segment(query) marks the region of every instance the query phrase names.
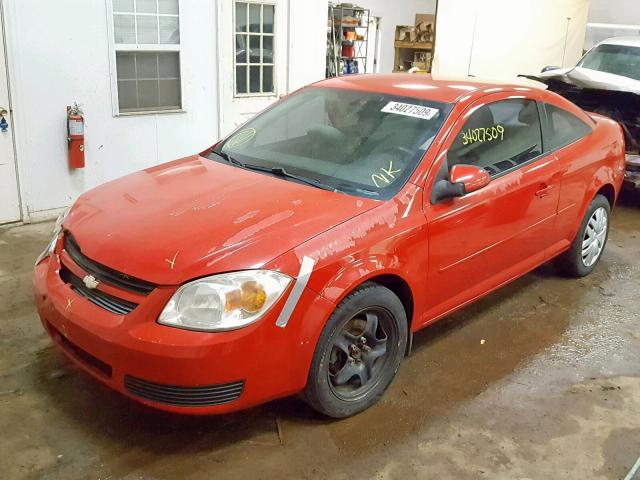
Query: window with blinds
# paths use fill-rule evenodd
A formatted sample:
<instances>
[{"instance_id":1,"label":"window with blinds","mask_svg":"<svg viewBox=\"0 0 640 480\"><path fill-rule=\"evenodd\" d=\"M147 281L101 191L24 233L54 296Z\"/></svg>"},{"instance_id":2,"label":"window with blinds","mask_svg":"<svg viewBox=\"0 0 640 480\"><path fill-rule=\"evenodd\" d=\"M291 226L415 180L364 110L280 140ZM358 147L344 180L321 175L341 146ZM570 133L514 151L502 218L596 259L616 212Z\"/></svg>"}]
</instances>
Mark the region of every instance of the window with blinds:
<instances>
[{"instance_id":1,"label":"window with blinds","mask_svg":"<svg viewBox=\"0 0 640 480\"><path fill-rule=\"evenodd\" d=\"M113 0L113 25L118 105L118 112L123 113L173 111L182 109L180 58L180 41L179 0Z\"/></svg>"}]
</instances>

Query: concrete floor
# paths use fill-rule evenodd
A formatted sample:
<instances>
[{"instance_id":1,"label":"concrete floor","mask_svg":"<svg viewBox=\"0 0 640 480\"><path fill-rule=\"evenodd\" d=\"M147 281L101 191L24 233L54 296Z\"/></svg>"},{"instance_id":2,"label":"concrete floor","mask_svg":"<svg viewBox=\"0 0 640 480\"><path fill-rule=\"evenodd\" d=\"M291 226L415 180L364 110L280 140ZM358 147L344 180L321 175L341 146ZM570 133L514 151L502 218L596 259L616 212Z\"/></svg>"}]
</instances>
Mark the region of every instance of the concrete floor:
<instances>
[{"instance_id":1,"label":"concrete floor","mask_svg":"<svg viewBox=\"0 0 640 480\"><path fill-rule=\"evenodd\" d=\"M601 265L591 277L578 280L557 277L547 265L416 336L414 354L405 361L396 380L379 405L350 420L330 421L315 414L297 399L284 399L235 415L199 418L168 415L146 409L112 392L67 363L46 338L32 305L30 281L33 261L49 239L51 224L0 228L0 473L1 478L125 479L400 478L443 479L623 479L640 452L640 208L627 196L615 212L610 240Z\"/></svg>"}]
</instances>

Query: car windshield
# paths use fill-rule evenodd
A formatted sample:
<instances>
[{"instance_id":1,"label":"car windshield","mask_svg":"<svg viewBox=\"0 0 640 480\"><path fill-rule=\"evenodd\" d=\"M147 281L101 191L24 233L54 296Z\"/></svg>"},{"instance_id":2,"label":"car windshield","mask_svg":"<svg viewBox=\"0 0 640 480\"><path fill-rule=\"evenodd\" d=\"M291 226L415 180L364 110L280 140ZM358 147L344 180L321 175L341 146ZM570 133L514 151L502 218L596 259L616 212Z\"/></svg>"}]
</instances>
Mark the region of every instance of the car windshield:
<instances>
[{"instance_id":1,"label":"car windshield","mask_svg":"<svg viewBox=\"0 0 640 480\"><path fill-rule=\"evenodd\" d=\"M376 93L327 88L312 87L304 89L279 103L253 119L215 148L209 158L276 174L292 181L299 181L360 196L384 199L391 198L404 185L435 137L451 109L451 105L426 100Z\"/></svg>"},{"instance_id":2,"label":"car windshield","mask_svg":"<svg viewBox=\"0 0 640 480\"><path fill-rule=\"evenodd\" d=\"M640 47L636 47L620 45L614 45L604 44L596 47L586 54L577 66L628 77L640 81Z\"/></svg>"}]
</instances>

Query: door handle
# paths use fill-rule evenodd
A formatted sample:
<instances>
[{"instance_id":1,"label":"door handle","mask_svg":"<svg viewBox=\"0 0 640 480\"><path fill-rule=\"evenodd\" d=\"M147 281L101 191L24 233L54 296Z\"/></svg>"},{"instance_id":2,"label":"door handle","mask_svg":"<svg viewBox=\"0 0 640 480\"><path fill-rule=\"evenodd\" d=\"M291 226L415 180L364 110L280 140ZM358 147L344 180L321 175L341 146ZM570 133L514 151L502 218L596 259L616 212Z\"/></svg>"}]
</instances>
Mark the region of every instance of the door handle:
<instances>
[{"instance_id":1,"label":"door handle","mask_svg":"<svg viewBox=\"0 0 640 480\"><path fill-rule=\"evenodd\" d=\"M542 198L550 194L551 189L552 191L553 186L545 185L544 187L539 190L535 192L536 197L541 198Z\"/></svg>"}]
</instances>

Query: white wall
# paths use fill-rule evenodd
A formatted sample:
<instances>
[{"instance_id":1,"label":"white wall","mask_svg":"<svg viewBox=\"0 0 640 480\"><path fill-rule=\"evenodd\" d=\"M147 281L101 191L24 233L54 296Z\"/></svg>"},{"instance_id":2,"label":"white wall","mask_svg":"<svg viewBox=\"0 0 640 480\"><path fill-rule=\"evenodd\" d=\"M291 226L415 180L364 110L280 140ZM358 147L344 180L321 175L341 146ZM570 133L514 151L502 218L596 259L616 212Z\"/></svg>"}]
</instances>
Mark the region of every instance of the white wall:
<instances>
[{"instance_id":1,"label":"white wall","mask_svg":"<svg viewBox=\"0 0 640 480\"><path fill-rule=\"evenodd\" d=\"M292 19L289 36L289 83L288 87L290 92L310 83L323 79L325 75L325 69L328 8L328 0L289 0L289 18Z\"/></svg>"},{"instance_id":2,"label":"white wall","mask_svg":"<svg viewBox=\"0 0 640 480\"><path fill-rule=\"evenodd\" d=\"M470 75L480 78L507 81L517 81L517 74L536 74L546 65L567 66L574 65L582 54L588 10L590 0L480 0L447 0L440 2L438 11L436 50L433 71L437 75L463 77Z\"/></svg>"},{"instance_id":3,"label":"white wall","mask_svg":"<svg viewBox=\"0 0 640 480\"><path fill-rule=\"evenodd\" d=\"M397 25L414 25L415 21L415 15L418 13L435 14L436 0L359 0L352 2L361 7L371 9L371 16L378 16L383 18L380 26L381 44L379 63L379 73L388 73L392 72L394 65L394 57L395 53L394 49L395 29ZM372 43L368 48L376 48ZM441 3L445 3L449 0L442 0Z\"/></svg>"},{"instance_id":4,"label":"white wall","mask_svg":"<svg viewBox=\"0 0 640 480\"><path fill-rule=\"evenodd\" d=\"M604 39L616 36L636 36L640 35L640 5L639 0L591 0L591 4L588 18L587 33L585 40L584 49L588 50Z\"/></svg>"},{"instance_id":5,"label":"white wall","mask_svg":"<svg viewBox=\"0 0 640 480\"><path fill-rule=\"evenodd\" d=\"M9 46L11 83L16 124L17 157L24 198L28 212L53 209L68 205L82 192L101 183L139 169L195 152L215 139L217 124L215 61L215 10L213 2L205 0L190 0L181 2L182 75L184 79L183 104L186 113L174 114L113 117L112 110L106 4L105 0L59 0L54 2L39 0L5 0ZM85 145L86 169L69 170L67 166L65 107L75 101L82 104L86 120Z\"/></svg>"},{"instance_id":6,"label":"white wall","mask_svg":"<svg viewBox=\"0 0 640 480\"><path fill-rule=\"evenodd\" d=\"M181 0L181 46L184 113L113 117L111 74L109 65L110 53L106 0L4 0L5 11L18 163L23 202L28 218L47 217L46 211L70 205L79 194L97 185L137 170L195 153L212 144L217 138L219 116L217 76L233 76L232 65L217 65L217 1L231 2L233 0ZM291 90L324 77L327 0L289 0L291 30L285 24L275 33L288 36L291 51L287 85ZM82 104L86 119L85 144L86 169L69 170L67 166L65 107L74 102Z\"/></svg>"},{"instance_id":7,"label":"white wall","mask_svg":"<svg viewBox=\"0 0 640 480\"><path fill-rule=\"evenodd\" d=\"M591 0L591 4L588 19L589 23L602 23L625 24L640 25L640 4L639 0Z\"/></svg>"}]
</instances>

